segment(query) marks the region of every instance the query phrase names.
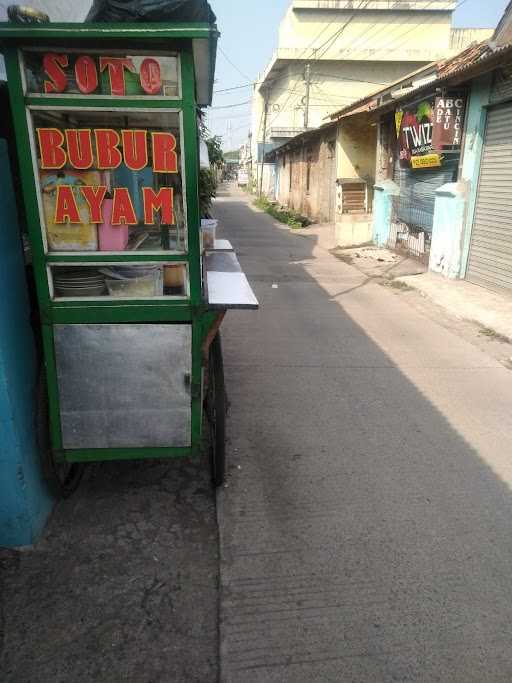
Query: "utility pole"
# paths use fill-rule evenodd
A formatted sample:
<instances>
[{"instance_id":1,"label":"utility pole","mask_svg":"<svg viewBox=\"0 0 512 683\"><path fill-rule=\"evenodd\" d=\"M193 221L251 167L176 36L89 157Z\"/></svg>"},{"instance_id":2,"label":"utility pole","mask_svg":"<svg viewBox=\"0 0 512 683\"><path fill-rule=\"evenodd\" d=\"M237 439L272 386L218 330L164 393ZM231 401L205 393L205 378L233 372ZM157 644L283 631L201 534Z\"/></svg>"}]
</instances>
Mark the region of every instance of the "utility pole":
<instances>
[{"instance_id":1,"label":"utility pole","mask_svg":"<svg viewBox=\"0 0 512 683\"><path fill-rule=\"evenodd\" d=\"M309 62L306 64L305 71L306 92L305 99L304 126L307 129L309 125L309 116L310 100L311 78L311 66Z\"/></svg>"},{"instance_id":2,"label":"utility pole","mask_svg":"<svg viewBox=\"0 0 512 683\"><path fill-rule=\"evenodd\" d=\"M266 94L265 99L264 111L263 130L263 134L262 157L260 173L259 182L259 197L263 196L262 195L263 181L263 174L266 142L267 128L268 104L268 97Z\"/></svg>"}]
</instances>

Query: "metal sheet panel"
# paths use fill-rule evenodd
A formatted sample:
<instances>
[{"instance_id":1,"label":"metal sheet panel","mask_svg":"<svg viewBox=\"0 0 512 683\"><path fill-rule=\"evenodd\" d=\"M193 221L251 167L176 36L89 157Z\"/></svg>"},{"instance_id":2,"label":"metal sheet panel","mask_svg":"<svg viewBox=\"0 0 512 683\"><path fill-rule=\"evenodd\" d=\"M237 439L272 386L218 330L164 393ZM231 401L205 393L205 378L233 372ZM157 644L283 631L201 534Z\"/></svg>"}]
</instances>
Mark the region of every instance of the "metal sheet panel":
<instances>
[{"instance_id":1,"label":"metal sheet panel","mask_svg":"<svg viewBox=\"0 0 512 683\"><path fill-rule=\"evenodd\" d=\"M503 100L512 98L512 75L510 72L510 67L496 71L491 95L491 102L496 103Z\"/></svg>"},{"instance_id":2,"label":"metal sheet panel","mask_svg":"<svg viewBox=\"0 0 512 683\"><path fill-rule=\"evenodd\" d=\"M489 110L487 126L482 157L480 177L474 223L471 237L469 258L466 279L475 284L497 291L512 293L512 110L512 104L506 104Z\"/></svg>"},{"instance_id":3,"label":"metal sheet panel","mask_svg":"<svg viewBox=\"0 0 512 683\"><path fill-rule=\"evenodd\" d=\"M401 167L398 159L396 163L394 173L394 180L401 190L396 202L396 218L406 224L420 228L431 233L433 226L435 202L435 192L444 184L455 181L457 176L459 158L446 160L444 166L440 168L416 170Z\"/></svg>"},{"instance_id":4,"label":"metal sheet panel","mask_svg":"<svg viewBox=\"0 0 512 683\"><path fill-rule=\"evenodd\" d=\"M66 449L89 448L185 447L191 444L191 406L190 383L192 355L192 330L190 325L158 324L89 324L85 325L55 325L54 330L55 349L60 399L60 408L63 445Z\"/></svg>"}]
</instances>

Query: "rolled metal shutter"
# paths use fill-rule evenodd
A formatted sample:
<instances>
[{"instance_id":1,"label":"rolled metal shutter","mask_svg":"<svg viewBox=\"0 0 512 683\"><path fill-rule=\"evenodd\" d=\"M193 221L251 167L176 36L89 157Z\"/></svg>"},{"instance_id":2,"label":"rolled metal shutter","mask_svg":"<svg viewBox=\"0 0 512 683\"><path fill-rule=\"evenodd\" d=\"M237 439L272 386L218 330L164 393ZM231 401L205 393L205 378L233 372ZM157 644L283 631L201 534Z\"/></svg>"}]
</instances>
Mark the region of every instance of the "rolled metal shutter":
<instances>
[{"instance_id":1,"label":"rolled metal shutter","mask_svg":"<svg viewBox=\"0 0 512 683\"><path fill-rule=\"evenodd\" d=\"M439 168L414 170L401 168L399 160L395 161L394 180L401 190L396 203L396 218L408 225L417 227L431 234L433 227L436 190L445 184L456 180L459 160L458 155L457 158L445 159L443 166Z\"/></svg>"},{"instance_id":2,"label":"rolled metal shutter","mask_svg":"<svg viewBox=\"0 0 512 683\"><path fill-rule=\"evenodd\" d=\"M506 100L512 98L512 71L509 65L506 67L496 71L493 82L490 98L490 102L493 104L497 104Z\"/></svg>"},{"instance_id":3,"label":"rolled metal shutter","mask_svg":"<svg viewBox=\"0 0 512 683\"><path fill-rule=\"evenodd\" d=\"M489 109L482 159L474 222L471 236L469 257L466 280L492 290L512 292L512 103Z\"/></svg>"}]
</instances>

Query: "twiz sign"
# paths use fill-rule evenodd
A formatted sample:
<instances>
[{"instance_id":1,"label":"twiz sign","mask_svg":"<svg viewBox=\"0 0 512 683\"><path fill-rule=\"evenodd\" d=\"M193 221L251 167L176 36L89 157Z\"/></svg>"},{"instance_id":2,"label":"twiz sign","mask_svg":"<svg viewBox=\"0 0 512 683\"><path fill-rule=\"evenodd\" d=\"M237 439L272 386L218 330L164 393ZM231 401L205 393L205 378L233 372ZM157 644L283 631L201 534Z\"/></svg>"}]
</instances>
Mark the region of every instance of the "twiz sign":
<instances>
[{"instance_id":1,"label":"twiz sign","mask_svg":"<svg viewBox=\"0 0 512 683\"><path fill-rule=\"evenodd\" d=\"M70 55L52 52L44 55L42 61L43 78L42 83L42 90L44 94L62 94L71 89L85 95L89 95L97 92L99 87L104 94L121 97L127 94L127 78L135 82L142 95L154 96L162 93L163 83L161 66L160 61L153 57L137 58L137 65L132 57L108 56ZM105 80L108 87L105 93Z\"/></svg>"}]
</instances>

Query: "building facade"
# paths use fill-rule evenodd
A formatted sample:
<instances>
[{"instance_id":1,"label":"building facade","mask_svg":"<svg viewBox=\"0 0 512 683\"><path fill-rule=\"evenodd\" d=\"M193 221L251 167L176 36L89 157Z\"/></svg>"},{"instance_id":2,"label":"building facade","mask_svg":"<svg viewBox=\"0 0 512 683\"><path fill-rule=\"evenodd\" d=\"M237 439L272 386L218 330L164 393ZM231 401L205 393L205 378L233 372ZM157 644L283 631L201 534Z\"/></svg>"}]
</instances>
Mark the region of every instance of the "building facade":
<instances>
[{"instance_id":1,"label":"building facade","mask_svg":"<svg viewBox=\"0 0 512 683\"><path fill-rule=\"evenodd\" d=\"M512 295L512 136L512 37L509 7L491 42L474 47L472 55L465 53L462 58L446 65L430 85L413 91L390 104L380 104L373 113L382 132L377 158L383 158L391 151L393 160L384 167L376 184L376 205L373 236L376 243L393 248L401 247L424 256L430 270L452 279L463 278L474 284L507 295ZM421 151L405 182L398 161L403 144L398 132L398 119L406 112L419 110L422 102L434 104L432 148ZM416 213L407 210L411 198L415 207L423 212L428 205L428 221L421 222ZM443 135L447 143L458 143L442 148Z\"/></svg>"},{"instance_id":2,"label":"building facade","mask_svg":"<svg viewBox=\"0 0 512 683\"><path fill-rule=\"evenodd\" d=\"M255 88L252 106L252 153L256 172L260 168L264 153L311 128L320 126L328 115L427 64L453 55L472 42L490 37L492 31L485 29L452 29L452 14L457 2L449 0L373 0L363 3L352 0L293 0L280 26L278 48Z\"/></svg>"}]
</instances>

